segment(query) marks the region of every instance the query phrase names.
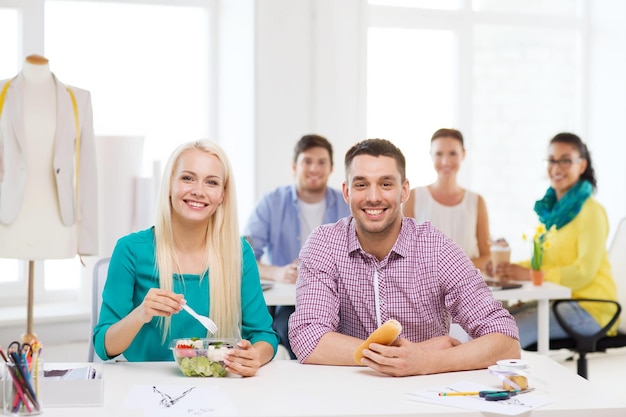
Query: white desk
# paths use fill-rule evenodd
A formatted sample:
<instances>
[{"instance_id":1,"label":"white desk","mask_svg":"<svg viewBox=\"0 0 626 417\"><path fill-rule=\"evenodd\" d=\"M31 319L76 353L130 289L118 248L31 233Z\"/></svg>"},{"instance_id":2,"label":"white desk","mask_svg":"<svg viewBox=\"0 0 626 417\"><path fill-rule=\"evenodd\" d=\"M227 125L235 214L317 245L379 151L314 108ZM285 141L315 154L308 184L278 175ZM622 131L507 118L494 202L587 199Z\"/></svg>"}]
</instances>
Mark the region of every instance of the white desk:
<instances>
[{"instance_id":1,"label":"white desk","mask_svg":"<svg viewBox=\"0 0 626 417\"><path fill-rule=\"evenodd\" d=\"M136 386L176 386L178 393L195 386L219 389L235 406L237 416L261 417L272 416L304 416L311 417L356 416L485 416L481 412L413 401L407 394L422 389L434 389L465 380L499 388L500 381L486 369L433 375L397 378L385 376L363 367L339 367L315 365L301 365L297 361L275 360L260 369L254 378L184 378L174 362L133 363L103 363L104 389L104 405L100 407L43 408L45 417L104 416L141 416L141 410L126 408L125 402ZM626 398L604 394L592 384L549 358L535 353L524 352L524 357L530 364L529 384L538 393L551 397L555 402L522 415L537 417L571 417L584 416L623 417L626 413ZM133 398L135 404L141 406L137 399ZM206 408L212 404L208 398ZM152 404L154 399L148 398Z\"/></svg>"},{"instance_id":2,"label":"white desk","mask_svg":"<svg viewBox=\"0 0 626 417\"><path fill-rule=\"evenodd\" d=\"M538 304L538 340L537 347L539 353L547 354L549 350L549 299L568 298L571 296L571 289L554 283L546 282L541 286L537 287L528 282L524 282L522 288L517 289L493 291L494 298L501 301L510 300L522 300L524 301L537 300ZM295 291L295 284L275 282L272 288L264 291L265 300L268 306L283 305L295 305L296 298Z\"/></svg>"}]
</instances>

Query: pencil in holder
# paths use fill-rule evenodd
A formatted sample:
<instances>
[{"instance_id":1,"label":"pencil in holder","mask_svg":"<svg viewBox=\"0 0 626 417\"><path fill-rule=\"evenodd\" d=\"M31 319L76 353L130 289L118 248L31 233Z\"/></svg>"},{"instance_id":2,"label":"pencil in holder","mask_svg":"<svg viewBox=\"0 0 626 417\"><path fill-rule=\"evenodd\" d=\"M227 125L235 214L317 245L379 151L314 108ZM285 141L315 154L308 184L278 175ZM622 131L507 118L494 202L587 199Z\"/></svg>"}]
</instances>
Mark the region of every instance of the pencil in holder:
<instances>
[{"instance_id":1,"label":"pencil in holder","mask_svg":"<svg viewBox=\"0 0 626 417\"><path fill-rule=\"evenodd\" d=\"M3 374L3 411L4 415L25 416L36 415L42 413L42 406L38 399L39 397L39 382L43 374L43 365L40 358L33 365L30 370L21 366L11 361L7 362L4 367Z\"/></svg>"}]
</instances>

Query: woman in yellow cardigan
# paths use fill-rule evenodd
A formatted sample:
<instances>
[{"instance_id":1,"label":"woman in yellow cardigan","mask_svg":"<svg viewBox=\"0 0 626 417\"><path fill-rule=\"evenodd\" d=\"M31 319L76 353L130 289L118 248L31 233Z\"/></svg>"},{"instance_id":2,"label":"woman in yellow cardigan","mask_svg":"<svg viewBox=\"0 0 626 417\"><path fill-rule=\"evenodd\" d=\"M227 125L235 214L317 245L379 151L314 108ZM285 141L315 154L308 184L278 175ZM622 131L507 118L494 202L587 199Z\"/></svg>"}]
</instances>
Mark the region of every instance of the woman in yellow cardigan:
<instances>
[{"instance_id":1,"label":"woman in yellow cardigan","mask_svg":"<svg viewBox=\"0 0 626 417\"><path fill-rule=\"evenodd\" d=\"M548 244L544 249L542 266L545 281L553 282L572 288L572 298L595 298L616 300L617 290L613 280L606 247L609 227L605 209L592 197L597 185L590 155L586 146L577 135L569 133L558 133L550 142L548 151L547 170L551 185L542 199L537 201L534 208L542 225L549 231L546 237ZM565 319L581 333L590 334L597 331L608 322L614 310L610 305L597 303L580 305L569 302ZM537 341L536 308L527 306L512 312L517 321L520 332L520 343L523 348ZM508 279L529 280L530 260L524 262L499 266L498 271ZM550 317L550 338L568 337L555 319Z\"/></svg>"}]
</instances>

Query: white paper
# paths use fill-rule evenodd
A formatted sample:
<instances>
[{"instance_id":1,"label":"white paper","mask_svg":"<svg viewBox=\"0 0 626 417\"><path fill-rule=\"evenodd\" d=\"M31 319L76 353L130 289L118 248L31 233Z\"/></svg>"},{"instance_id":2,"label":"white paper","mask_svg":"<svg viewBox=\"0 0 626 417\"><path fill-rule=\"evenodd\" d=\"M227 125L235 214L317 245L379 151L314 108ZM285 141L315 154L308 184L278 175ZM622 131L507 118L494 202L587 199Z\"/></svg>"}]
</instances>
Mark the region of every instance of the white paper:
<instances>
[{"instance_id":1,"label":"white paper","mask_svg":"<svg viewBox=\"0 0 626 417\"><path fill-rule=\"evenodd\" d=\"M125 409L142 409L145 417L170 417L184 415L190 415L202 417L221 416L234 416L238 414L237 409L229 395L218 387L200 386L191 382L186 384L170 385L137 385L132 388L124 404Z\"/></svg>"},{"instance_id":2,"label":"white paper","mask_svg":"<svg viewBox=\"0 0 626 417\"><path fill-rule=\"evenodd\" d=\"M439 396L439 392L462 392L488 390L495 390L495 387L465 381L442 387L408 393L410 400L425 402L448 406L475 410L511 416L518 415L554 402L550 397L540 394L534 391L522 394L516 395L507 400L495 401L488 401L478 396Z\"/></svg>"},{"instance_id":3,"label":"white paper","mask_svg":"<svg viewBox=\"0 0 626 417\"><path fill-rule=\"evenodd\" d=\"M96 374L96 370L89 365L82 367L76 367L60 369L55 368L45 369L44 373L44 377L49 380L82 380L95 379Z\"/></svg>"}]
</instances>

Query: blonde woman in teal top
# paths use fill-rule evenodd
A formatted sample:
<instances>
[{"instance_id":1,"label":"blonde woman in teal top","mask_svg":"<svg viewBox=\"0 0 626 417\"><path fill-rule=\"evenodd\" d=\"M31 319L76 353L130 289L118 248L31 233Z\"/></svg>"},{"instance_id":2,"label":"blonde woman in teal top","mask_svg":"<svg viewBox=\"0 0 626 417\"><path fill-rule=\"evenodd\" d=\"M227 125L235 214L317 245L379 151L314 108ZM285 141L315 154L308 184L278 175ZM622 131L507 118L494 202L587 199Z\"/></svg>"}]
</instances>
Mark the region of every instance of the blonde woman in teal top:
<instances>
[{"instance_id":1,"label":"blonde woman in teal top","mask_svg":"<svg viewBox=\"0 0 626 417\"><path fill-rule=\"evenodd\" d=\"M173 360L168 341L178 338L207 337L207 330L181 308L185 303L201 314L209 315L219 327L216 337L243 339L225 361L229 372L245 376L253 375L276 354L278 341L261 289L258 270L253 251L238 231L234 183L229 161L223 150L212 142L200 141L182 145L172 155L165 168L157 209L157 220L153 228L128 235L119 240L113 252L103 294L100 315L93 337L96 352L101 359L110 359L122 354L128 361L156 361Z\"/></svg>"}]
</instances>

